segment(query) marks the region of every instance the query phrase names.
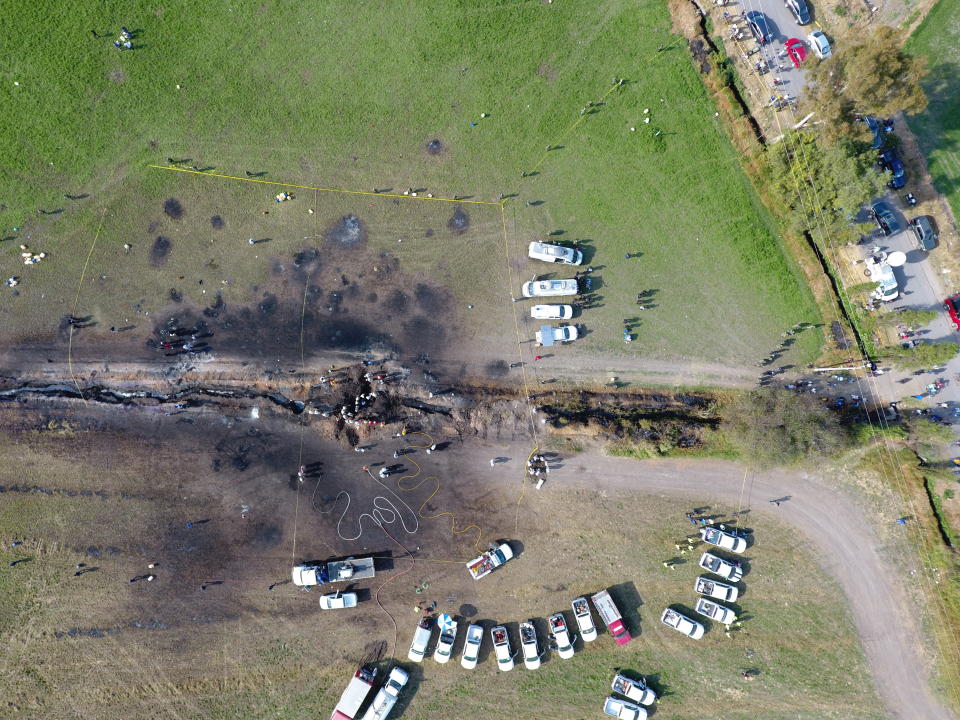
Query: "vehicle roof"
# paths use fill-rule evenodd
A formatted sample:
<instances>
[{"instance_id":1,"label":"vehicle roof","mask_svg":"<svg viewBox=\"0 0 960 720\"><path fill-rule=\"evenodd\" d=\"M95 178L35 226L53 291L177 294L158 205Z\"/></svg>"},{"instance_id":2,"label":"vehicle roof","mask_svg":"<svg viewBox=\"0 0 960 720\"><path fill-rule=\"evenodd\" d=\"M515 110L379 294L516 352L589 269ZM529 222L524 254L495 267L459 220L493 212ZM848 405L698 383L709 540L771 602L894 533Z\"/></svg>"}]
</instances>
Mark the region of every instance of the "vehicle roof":
<instances>
[{"instance_id":1,"label":"vehicle roof","mask_svg":"<svg viewBox=\"0 0 960 720\"><path fill-rule=\"evenodd\" d=\"M876 214L887 213L892 213L893 209L891 205L885 200L881 200L876 202L872 205L872 209Z\"/></svg>"}]
</instances>

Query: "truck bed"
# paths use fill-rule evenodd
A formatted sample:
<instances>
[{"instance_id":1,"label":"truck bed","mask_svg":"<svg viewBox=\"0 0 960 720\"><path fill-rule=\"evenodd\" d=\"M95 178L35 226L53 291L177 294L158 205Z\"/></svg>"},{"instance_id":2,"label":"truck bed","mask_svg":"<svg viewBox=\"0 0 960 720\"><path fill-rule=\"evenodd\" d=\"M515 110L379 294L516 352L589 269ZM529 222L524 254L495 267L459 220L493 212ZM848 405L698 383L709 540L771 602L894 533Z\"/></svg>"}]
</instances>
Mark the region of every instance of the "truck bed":
<instances>
[{"instance_id":1,"label":"truck bed","mask_svg":"<svg viewBox=\"0 0 960 720\"><path fill-rule=\"evenodd\" d=\"M328 563L327 567L329 579L328 582L350 582L357 580L371 578L375 576L375 571L374 560L370 557L364 558L350 558L340 561L336 561ZM350 564L354 570L353 575L349 578L339 578L339 573L341 568Z\"/></svg>"}]
</instances>

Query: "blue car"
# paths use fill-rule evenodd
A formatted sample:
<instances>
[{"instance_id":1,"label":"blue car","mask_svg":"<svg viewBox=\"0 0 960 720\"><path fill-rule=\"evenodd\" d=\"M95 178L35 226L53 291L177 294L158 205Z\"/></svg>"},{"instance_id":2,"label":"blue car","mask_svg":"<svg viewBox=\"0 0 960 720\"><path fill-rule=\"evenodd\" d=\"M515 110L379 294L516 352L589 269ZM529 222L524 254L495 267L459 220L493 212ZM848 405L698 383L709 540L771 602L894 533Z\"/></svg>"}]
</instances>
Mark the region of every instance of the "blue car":
<instances>
[{"instance_id":1,"label":"blue car","mask_svg":"<svg viewBox=\"0 0 960 720\"><path fill-rule=\"evenodd\" d=\"M873 141L870 147L875 150L879 150L882 145L883 141L880 122L874 116L866 116L865 121L873 135Z\"/></svg>"},{"instance_id":2,"label":"blue car","mask_svg":"<svg viewBox=\"0 0 960 720\"><path fill-rule=\"evenodd\" d=\"M894 149L888 149L881 153L880 165L892 173L892 179L888 184L891 188L896 189L903 188L906 182L905 166Z\"/></svg>"},{"instance_id":3,"label":"blue car","mask_svg":"<svg viewBox=\"0 0 960 720\"><path fill-rule=\"evenodd\" d=\"M774 38L773 34L766 16L761 12L753 10L746 13L746 19L753 35L759 45L764 45L770 43Z\"/></svg>"}]
</instances>

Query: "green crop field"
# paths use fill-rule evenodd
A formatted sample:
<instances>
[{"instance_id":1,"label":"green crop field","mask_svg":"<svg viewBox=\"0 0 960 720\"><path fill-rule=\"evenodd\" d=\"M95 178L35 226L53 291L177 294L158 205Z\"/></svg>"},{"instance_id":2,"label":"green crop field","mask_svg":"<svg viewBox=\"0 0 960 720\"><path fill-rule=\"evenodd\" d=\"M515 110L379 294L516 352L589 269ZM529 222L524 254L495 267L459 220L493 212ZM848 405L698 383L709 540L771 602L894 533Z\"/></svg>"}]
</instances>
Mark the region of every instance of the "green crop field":
<instances>
[{"instance_id":1,"label":"green crop field","mask_svg":"<svg viewBox=\"0 0 960 720\"><path fill-rule=\"evenodd\" d=\"M369 226L371 251L443 226L453 209L446 204L300 191L295 202L264 215L279 187L245 182L252 178L304 186L369 191L375 188L499 203L472 208L471 229L455 242L439 233L415 249L397 253L406 282L431 282L444 292L450 325L433 344L435 355L456 351L482 368L517 359L516 341L533 337L527 302L509 306L522 281L552 268L525 259L525 244L548 234L583 246L595 279L595 303L578 318L585 337L556 357L554 372L584 375L602 356L610 369L670 371L671 366L750 367L781 343L781 333L798 322L817 322L813 301L744 177L682 41L672 35L663 4L613 1L584 6L565 3L322 3L310 9L277 1L214 7L196 1L163 8L136 2L72 8L53 24L26 8L0 42L7 59L0 95L6 111L0 146L2 270L22 280L0 303L5 337L17 346L64 344L63 318L73 311L98 323L84 336L103 359L124 359L150 335L129 313L166 311L172 289L191 307L209 305L218 289L236 303L260 304L273 268L316 242L341 218L352 213ZM785 361L804 362L817 353L819 334L803 333ZM223 180L149 168L167 161L241 179ZM133 50L118 50L111 44L122 24L134 31ZM49 255L40 265L22 267L18 244ZM163 268L150 258L159 235L173 242ZM126 321L128 346L112 345L108 329ZM163 213L164 203L172 197L182 204L182 221ZM255 235L273 241L252 251L245 241ZM44 43L36 43L31 27L44 23ZM372 305L368 316L396 312L389 306ZM287 322L299 322L293 291ZM623 344L625 319L637 341ZM209 224L215 214L225 221L218 231ZM642 313L635 298L646 292Z\"/></svg>"},{"instance_id":2,"label":"green crop field","mask_svg":"<svg viewBox=\"0 0 960 720\"><path fill-rule=\"evenodd\" d=\"M960 141L960 4L942 1L937 3L907 43L907 51L927 58L930 73L923 84L929 99L929 106L925 112L909 118L910 128L917 134L921 147L927 158L930 172L936 189L945 195L955 216L960 216L960 150L957 146Z\"/></svg>"}]
</instances>

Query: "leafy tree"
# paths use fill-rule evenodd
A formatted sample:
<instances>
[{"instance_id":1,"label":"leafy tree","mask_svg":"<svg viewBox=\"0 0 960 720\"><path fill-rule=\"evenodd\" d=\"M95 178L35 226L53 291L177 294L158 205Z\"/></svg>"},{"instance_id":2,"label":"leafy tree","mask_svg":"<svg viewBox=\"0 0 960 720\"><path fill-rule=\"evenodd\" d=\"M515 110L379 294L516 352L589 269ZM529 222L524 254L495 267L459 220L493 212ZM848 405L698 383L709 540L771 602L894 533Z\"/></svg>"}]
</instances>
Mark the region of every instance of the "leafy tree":
<instances>
[{"instance_id":1,"label":"leafy tree","mask_svg":"<svg viewBox=\"0 0 960 720\"><path fill-rule=\"evenodd\" d=\"M903 370L915 370L944 365L956 356L960 349L960 345L954 343L943 342L939 343L923 343L911 348L898 347L892 350L890 359L897 368Z\"/></svg>"},{"instance_id":2,"label":"leafy tree","mask_svg":"<svg viewBox=\"0 0 960 720\"><path fill-rule=\"evenodd\" d=\"M916 115L927 107L927 97L920 83L928 71L924 58L911 56L901 48L899 30L886 26L879 26L864 35L851 37L849 44L842 45L830 58L814 65L808 73L810 88L805 104L808 110L815 112L826 137L831 140L854 136L858 131L863 134L864 126L855 129L853 118L855 112L884 117L900 112Z\"/></svg>"},{"instance_id":3,"label":"leafy tree","mask_svg":"<svg viewBox=\"0 0 960 720\"><path fill-rule=\"evenodd\" d=\"M736 395L720 407L721 429L746 463L755 467L765 467L793 464L804 458L830 455L844 448L848 442L848 432L840 425L838 416L809 394L798 394L772 388L762 388Z\"/></svg>"},{"instance_id":4,"label":"leafy tree","mask_svg":"<svg viewBox=\"0 0 960 720\"><path fill-rule=\"evenodd\" d=\"M874 154L862 143L846 139L823 149L811 133L799 131L791 133L768 150L768 164L771 186L789 210L790 221L795 232L812 231L817 241L824 245L836 245L858 241L859 234L849 221L861 206L882 192L887 177L874 169Z\"/></svg>"}]
</instances>

